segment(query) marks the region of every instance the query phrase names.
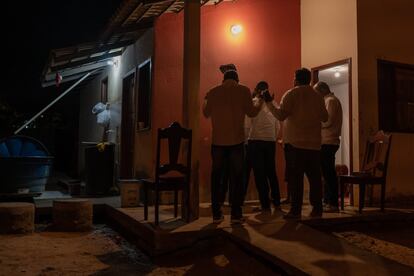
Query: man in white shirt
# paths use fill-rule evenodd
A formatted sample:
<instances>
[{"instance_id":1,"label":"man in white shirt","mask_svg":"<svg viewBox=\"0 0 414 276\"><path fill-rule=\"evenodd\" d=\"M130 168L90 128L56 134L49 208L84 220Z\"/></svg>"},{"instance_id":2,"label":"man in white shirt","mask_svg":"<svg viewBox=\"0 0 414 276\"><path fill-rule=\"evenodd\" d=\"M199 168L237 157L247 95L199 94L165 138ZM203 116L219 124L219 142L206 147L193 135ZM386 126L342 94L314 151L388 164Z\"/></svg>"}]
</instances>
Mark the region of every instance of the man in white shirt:
<instances>
[{"instance_id":1,"label":"man in white shirt","mask_svg":"<svg viewBox=\"0 0 414 276\"><path fill-rule=\"evenodd\" d=\"M338 184L335 166L335 155L338 149L339 149L343 115L341 104L339 100L330 90L329 86L324 82L318 82L314 87L315 90L321 94L324 99L326 108L329 116L328 121L322 124L322 130L321 134L322 138L321 155L321 163L322 173L325 181L324 184L324 199L327 204L325 211L332 212L339 212L338 203Z\"/></svg>"},{"instance_id":2,"label":"man in white shirt","mask_svg":"<svg viewBox=\"0 0 414 276\"><path fill-rule=\"evenodd\" d=\"M284 122L283 137L287 158L286 163L288 167L288 183L292 197L291 209L285 216L286 219L296 219L301 217L302 206L303 202L303 186L304 174L306 173L310 186L310 202L313 207L311 214L314 217L321 216L323 211L322 204L322 182L320 168L321 128L321 123L328 121L328 116L323 99L310 85L311 77L311 72L305 68L301 68L295 72L294 88L286 92L281 101L280 108L276 107L265 99L267 105L277 119Z\"/></svg>"},{"instance_id":3,"label":"man in white shirt","mask_svg":"<svg viewBox=\"0 0 414 276\"><path fill-rule=\"evenodd\" d=\"M270 212L271 208L270 204L272 203L275 208L280 208L280 196L279 185L275 167L276 141L277 133L279 129L279 122L269 110L266 105L263 105L257 116L246 120L246 128L248 128L248 156L249 162L252 166L254 174L256 187L258 192L262 212ZM268 84L264 81L262 81L257 84L255 91L256 97L252 100L257 101L261 100L261 96L263 92L268 91ZM269 199L269 186L270 190L271 199Z\"/></svg>"}]
</instances>

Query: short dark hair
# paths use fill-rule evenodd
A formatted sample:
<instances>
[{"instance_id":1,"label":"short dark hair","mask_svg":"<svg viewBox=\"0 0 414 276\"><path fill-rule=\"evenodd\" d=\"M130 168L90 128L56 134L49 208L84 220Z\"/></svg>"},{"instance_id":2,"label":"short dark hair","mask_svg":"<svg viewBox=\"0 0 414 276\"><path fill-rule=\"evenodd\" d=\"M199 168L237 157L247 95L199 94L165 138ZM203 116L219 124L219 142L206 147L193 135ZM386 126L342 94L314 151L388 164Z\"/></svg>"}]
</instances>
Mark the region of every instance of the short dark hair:
<instances>
[{"instance_id":1,"label":"short dark hair","mask_svg":"<svg viewBox=\"0 0 414 276\"><path fill-rule=\"evenodd\" d=\"M261 91L268 89L268 87L269 87L267 82L265 81L259 81L261 82L257 83L256 88L256 90Z\"/></svg>"},{"instance_id":2,"label":"short dark hair","mask_svg":"<svg viewBox=\"0 0 414 276\"><path fill-rule=\"evenodd\" d=\"M311 81L311 72L306 68L301 68L295 71L295 78L296 82L300 85L309 85Z\"/></svg>"},{"instance_id":3,"label":"short dark hair","mask_svg":"<svg viewBox=\"0 0 414 276\"><path fill-rule=\"evenodd\" d=\"M313 87L317 90L320 91L324 94L329 94L331 92L330 89L329 85L325 82L320 81Z\"/></svg>"},{"instance_id":4,"label":"short dark hair","mask_svg":"<svg viewBox=\"0 0 414 276\"><path fill-rule=\"evenodd\" d=\"M231 79L236 81L239 82L238 72L237 74L237 72L233 70L229 70L224 73L224 80L226 80Z\"/></svg>"}]
</instances>

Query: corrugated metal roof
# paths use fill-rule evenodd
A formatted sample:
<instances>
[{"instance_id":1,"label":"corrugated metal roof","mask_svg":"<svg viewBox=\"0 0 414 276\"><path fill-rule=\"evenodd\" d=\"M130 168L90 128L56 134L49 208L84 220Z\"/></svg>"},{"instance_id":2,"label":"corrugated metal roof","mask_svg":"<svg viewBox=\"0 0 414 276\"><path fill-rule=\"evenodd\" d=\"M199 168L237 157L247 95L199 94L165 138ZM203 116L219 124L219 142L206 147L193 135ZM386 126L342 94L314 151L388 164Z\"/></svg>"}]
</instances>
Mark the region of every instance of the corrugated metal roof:
<instances>
[{"instance_id":1,"label":"corrugated metal roof","mask_svg":"<svg viewBox=\"0 0 414 276\"><path fill-rule=\"evenodd\" d=\"M51 52L43 73L43 86L49 86L54 84L55 76L57 72L64 77L62 82L70 81L83 73L88 72L97 68L106 66L108 60L121 55L125 47L134 43L143 33L147 29L152 27L155 19L164 13L179 13L184 7L184 0L124 0L112 17L103 31L99 36L98 40L74 46L57 49L53 49ZM224 1L235 1L233 0L200 0L201 5L217 5Z\"/></svg>"}]
</instances>

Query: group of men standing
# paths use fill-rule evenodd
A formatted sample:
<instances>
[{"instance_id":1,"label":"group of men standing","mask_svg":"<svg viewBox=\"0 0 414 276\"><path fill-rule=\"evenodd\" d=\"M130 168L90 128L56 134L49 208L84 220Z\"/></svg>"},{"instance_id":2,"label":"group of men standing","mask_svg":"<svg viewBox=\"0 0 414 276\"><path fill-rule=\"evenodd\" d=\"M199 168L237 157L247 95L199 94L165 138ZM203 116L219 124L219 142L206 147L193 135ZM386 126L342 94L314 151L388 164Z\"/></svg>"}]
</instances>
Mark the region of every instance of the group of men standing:
<instances>
[{"instance_id":1,"label":"group of men standing","mask_svg":"<svg viewBox=\"0 0 414 276\"><path fill-rule=\"evenodd\" d=\"M333 94L326 83L320 82L311 87L311 72L304 67L295 72L294 87L285 93L279 105L275 102L266 82L259 82L252 97L249 88L240 84L235 65L223 67L224 79L222 84L212 89L206 94L203 110L204 117L211 118L212 128L212 140L211 153L212 159L211 182L211 193L213 221L219 224L224 218L221 208L224 200L225 190L224 176L228 173L229 185L229 200L231 207L231 223L243 223L242 209L246 188L246 165L253 168L261 206L263 211L270 211L270 200L277 209L281 205L277 177L275 171L276 129L279 121L283 123L283 136L286 164L286 178L291 199L291 210L283 216L287 219L296 219L301 217L304 187L303 182L306 173L310 187L310 202L313 208L310 216L321 216L323 211L322 193L324 189L326 208L330 211L338 211L338 188L335 167L335 154L339 147L339 140L342 124L342 111L340 102ZM245 116L252 118L247 149L249 159L246 163L245 132ZM323 190L321 171L325 180L325 187Z\"/></svg>"}]
</instances>

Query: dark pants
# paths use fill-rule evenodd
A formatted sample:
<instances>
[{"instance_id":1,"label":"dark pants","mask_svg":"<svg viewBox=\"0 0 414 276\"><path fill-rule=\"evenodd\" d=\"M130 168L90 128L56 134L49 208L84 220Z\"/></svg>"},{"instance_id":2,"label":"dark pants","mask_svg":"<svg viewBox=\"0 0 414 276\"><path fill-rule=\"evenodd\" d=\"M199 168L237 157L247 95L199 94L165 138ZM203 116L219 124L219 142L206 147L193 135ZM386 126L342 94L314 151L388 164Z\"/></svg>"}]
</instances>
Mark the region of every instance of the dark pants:
<instances>
[{"instance_id":1,"label":"dark pants","mask_svg":"<svg viewBox=\"0 0 414 276\"><path fill-rule=\"evenodd\" d=\"M213 217L220 217L222 214L221 207L223 203L227 189L225 186L227 181L222 180L226 178L224 174L228 173L229 193L229 201L231 205L231 215L234 217L239 217L242 215L242 211L241 207L243 202L244 192L243 182L244 152L244 147L242 143L238 145L228 146L222 146L212 145L211 149L212 161L211 184L211 196Z\"/></svg>"},{"instance_id":2,"label":"dark pants","mask_svg":"<svg viewBox=\"0 0 414 276\"><path fill-rule=\"evenodd\" d=\"M244 172L243 181L244 179L243 186L243 192L242 205L244 205L244 201L247 193L250 177L250 175L252 168L250 160L248 157L247 150L247 144L245 144L244 147L245 152L244 165L243 174ZM221 187L219 188L223 190L222 191L220 195L220 201L223 205L224 204L226 197L227 191L229 187L230 172L229 171L229 164L224 164L226 165L224 169ZM232 194L229 194L229 198L231 198Z\"/></svg>"},{"instance_id":3,"label":"dark pants","mask_svg":"<svg viewBox=\"0 0 414 276\"><path fill-rule=\"evenodd\" d=\"M247 194L250 177L251 172L252 168L252 163L248 153L248 145L246 144L244 145L245 149L244 170L244 178L243 176L244 182L244 186L243 203L244 205L244 200Z\"/></svg>"},{"instance_id":4,"label":"dark pants","mask_svg":"<svg viewBox=\"0 0 414 276\"><path fill-rule=\"evenodd\" d=\"M310 202L314 209L318 210L322 210L322 186L320 164L320 150L312 150L296 148L289 144L286 144L285 147L287 160L286 161L288 168L288 185L292 195L290 212L296 214L300 214L302 209L304 184L304 174L306 173L310 186Z\"/></svg>"},{"instance_id":5,"label":"dark pants","mask_svg":"<svg viewBox=\"0 0 414 276\"><path fill-rule=\"evenodd\" d=\"M338 182L335 167L335 155L338 149L339 149L339 145L330 145L326 144L321 146L321 163L322 173L325 181L324 184L324 202L330 205L336 207L338 206Z\"/></svg>"},{"instance_id":6,"label":"dark pants","mask_svg":"<svg viewBox=\"0 0 414 276\"><path fill-rule=\"evenodd\" d=\"M289 174L288 166L286 161L288 158L288 151L285 146L284 148L284 152L285 164L285 175L284 180L286 184L287 182L287 197L286 199L289 203L291 199L291 192L288 183L289 183L288 172Z\"/></svg>"},{"instance_id":7,"label":"dark pants","mask_svg":"<svg viewBox=\"0 0 414 276\"><path fill-rule=\"evenodd\" d=\"M270 208L269 189L270 186L271 201L274 205L279 206L280 204L280 195L278 179L276 173L275 165L275 161L276 143L271 141L249 140L248 145L248 154L254 173L255 181L262 209L266 209Z\"/></svg>"}]
</instances>

